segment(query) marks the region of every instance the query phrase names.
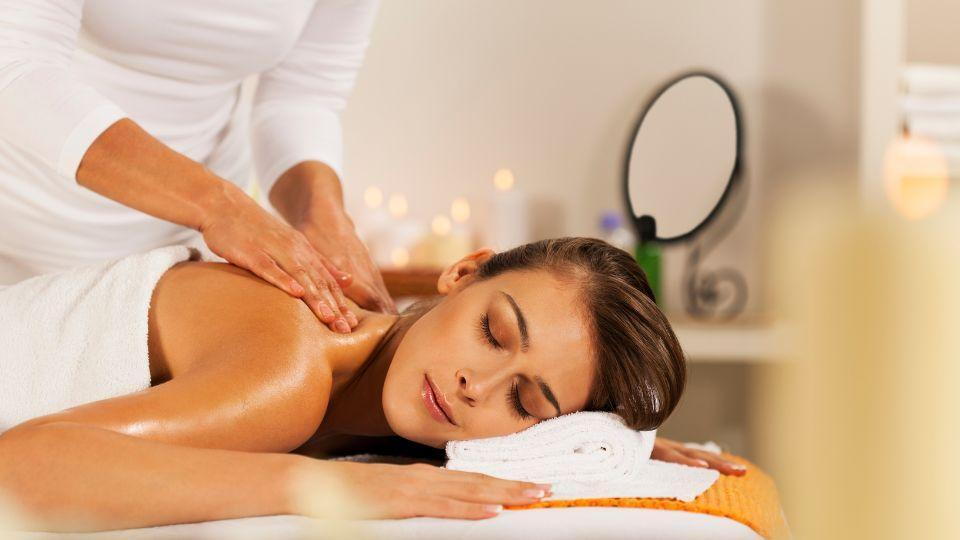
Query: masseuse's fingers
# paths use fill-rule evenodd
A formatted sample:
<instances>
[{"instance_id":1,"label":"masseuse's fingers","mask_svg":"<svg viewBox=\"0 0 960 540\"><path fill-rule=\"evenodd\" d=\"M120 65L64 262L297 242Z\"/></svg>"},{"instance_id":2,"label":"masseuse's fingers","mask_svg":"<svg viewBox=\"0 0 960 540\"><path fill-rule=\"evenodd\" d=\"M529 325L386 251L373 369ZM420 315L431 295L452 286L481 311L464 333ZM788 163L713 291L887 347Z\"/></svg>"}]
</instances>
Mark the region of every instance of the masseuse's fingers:
<instances>
[{"instance_id":1,"label":"masseuse's fingers","mask_svg":"<svg viewBox=\"0 0 960 540\"><path fill-rule=\"evenodd\" d=\"M273 259L265 254L260 254L251 262L245 263L239 262L236 264L256 274L266 281L279 288L291 296L301 297L305 292L302 286L294 279L280 268Z\"/></svg>"},{"instance_id":2,"label":"masseuse's fingers","mask_svg":"<svg viewBox=\"0 0 960 540\"><path fill-rule=\"evenodd\" d=\"M356 327L358 323L358 319L355 315L349 308L346 297L343 290L352 282L352 275L346 272L342 272L330 261L321 255L320 257L323 263L323 270L340 286L331 289L338 310L348 324L350 328Z\"/></svg>"},{"instance_id":3,"label":"masseuse's fingers","mask_svg":"<svg viewBox=\"0 0 960 540\"><path fill-rule=\"evenodd\" d=\"M294 277L304 289L306 293L301 297L319 319L330 326L332 330L344 333L350 332L351 326L341 312L341 304L337 301L334 291L340 291L340 286L328 270L322 257L313 248L302 234L294 231L295 239L285 259L280 261L280 266Z\"/></svg>"}]
</instances>

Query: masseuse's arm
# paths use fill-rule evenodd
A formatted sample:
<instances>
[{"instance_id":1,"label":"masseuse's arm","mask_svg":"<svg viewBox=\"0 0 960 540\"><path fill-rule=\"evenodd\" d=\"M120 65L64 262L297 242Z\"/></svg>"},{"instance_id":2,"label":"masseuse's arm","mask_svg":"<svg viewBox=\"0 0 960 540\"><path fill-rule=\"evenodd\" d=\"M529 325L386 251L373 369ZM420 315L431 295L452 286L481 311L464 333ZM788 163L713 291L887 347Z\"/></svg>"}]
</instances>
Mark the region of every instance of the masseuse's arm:
<instances>
[{"instance_id":1,"label":"masseuse's arm","mask_svg":"<svg viewBox=\"0 0 960 540\"><path fill-rule=\"evenodd\" d=\"M261 74L253 102L251 130L254 162L258 178L266 185L270 201L283 217L307 238L316 249L353 278L345 293L362 307L377 311L396 311L379 272L355 231L353 223L344 210L341 191L343 140L340 118L364 58L377 6L376 0L317 1L295 45L275 67ZM373 160L377 156L363 156Z\"/></svg>"},{"instance_id":2,"label":"masseuse's arm","mask_svg":"<svg viewBox=\"0 0 960 540\"><path fill-rule=\"evenodd\" d=\"M211 250L228 260L252 271L292 295L302 297L321 320L342 331L349 331L339 284L332 274L342 277L326 259L314 249L302 234L259 208L240 189L206 170L203 166L170 149L138 127L118 106L75 77L71 67L83 8L83 0L0 0L0 115L0 138L43 161L50 169L52 179L68 184L75 182L116 201L159 218L200 230Z\"/></svg>"}]
</instances>

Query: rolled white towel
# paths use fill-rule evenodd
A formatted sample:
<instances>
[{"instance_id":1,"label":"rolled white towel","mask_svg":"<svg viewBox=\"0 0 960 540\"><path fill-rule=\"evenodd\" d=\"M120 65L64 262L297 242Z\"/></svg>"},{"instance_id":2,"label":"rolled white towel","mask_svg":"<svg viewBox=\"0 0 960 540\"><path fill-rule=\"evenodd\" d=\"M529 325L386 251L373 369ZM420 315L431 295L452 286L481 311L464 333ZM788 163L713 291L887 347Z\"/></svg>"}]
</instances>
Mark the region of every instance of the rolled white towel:
<instances>
[{"instance_id":1,"label":"rolled white towel","mask_svg":"<svg viewBox=\"0 0 960 540\"><path fill-rule=\"evenodd\" d=\"M650 460L656 431L635 431L628 427L618 415L602 412L577 412L541 422L523 431L506 436L483 439L449 442L446 447L448 469L480 473L507 479L551 484L554 499L617 497L649 497L674 498L689 501L711 486L719 475L716 471Z\"/></svg>"},{"instance_id":2,"label":"rolled white towel","mask_svg":"<svg viewBox=\"0 0 960 540\"><path fill-rule=\"evenodd\" d=\"M569 481L591 484L629 479L643 462L649 459L656 431L640 432L627 428L620 417L612 413L596 412L578 412L543 421L519 433L500 437L463 441L454 441L447 444L446 450L448 459L447 468L458 470L471 471L519 480L555 483Z\"/></svg>"}]
</instances>

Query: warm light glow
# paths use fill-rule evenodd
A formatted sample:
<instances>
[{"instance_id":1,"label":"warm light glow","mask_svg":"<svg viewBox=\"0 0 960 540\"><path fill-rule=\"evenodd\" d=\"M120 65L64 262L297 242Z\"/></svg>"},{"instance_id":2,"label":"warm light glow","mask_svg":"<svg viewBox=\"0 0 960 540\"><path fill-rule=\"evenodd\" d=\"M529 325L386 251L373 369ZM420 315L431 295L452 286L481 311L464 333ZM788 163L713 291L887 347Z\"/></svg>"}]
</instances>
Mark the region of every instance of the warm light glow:
<instances>
[{"instance_id":1,"label":"warm light glow","mask_svg":"<svg viewBox=\"0 0 960 540\"><path fill-rule=\"evenodd\" d=\"M942 150L935 142L913 136L899 138L892 142L886 153L884 170L887 195L895 208L904 216L910 219L920 219L931 215L942 205L947 195L949 175L947 162Z\"/></svg>"},{"instance_id":2,"label":"warm light glow","mask_svg":"<svg viewBox=\"0 0 960 540\"><path fill-rule=\"evenodd\" d=\"M391 252L391 261L394 266L398 268L406 267L409 262L410 258L409 253L407 249L400 247L396 247Z\"/></svg>"},{"instance_id":3,"label":"warm light glow","mask_svg":"<svg viewBox=\"0 0 960 540\"><path fill-rule=\"evenodd\" d=\"M391 215L396 218L401 218L407 215L408 209L408 205L406 197L401 194L394 194L390 196L388 203L388 209Z\"/></svg>"},{"instance_id":4,"label":"warm light glow","mask_svg":"<svg viewBox=\"0 0 960 540\"><path fill-rule=\"evenodd\" d=\"M495 173L493 181L496 189L502 191L507 191L513 188L515 181L514 176L511 170L507 169L500 169Z\"/></svg>"},{"instance_id":5,"label":"warm light glow","mask_svg":"<svg viewBox=\"0 0 960 540\"><path fill-rule=\"evenodd\" d=\"M377 208L383 203L383 193L381 189L375 186L370 186L365 189L363 197L365 203L368 208Z\"/></svg>"},{"instance_id":6,"label":"warm light glow","mask_svg":"<svg viewBox=\"0 0 960 540\"><path fill-rule=\"evenodd\" d=\"M452 203L450 213L454 221L458 223L464 223L470 218L471 210L468 200L464 197L457 197Z\"/></svg>"},{"instance_id":7,"label":"warm light glow","mask_svg":"<svg viewBox=\"0 0 960 540\"><path fill-rule=\"evenodd\" d=\"M443 215L436 215L431 222L431 229L436 235L443 236L450 233L452 226L450 219Z\"/></svg>"}]
</instances>

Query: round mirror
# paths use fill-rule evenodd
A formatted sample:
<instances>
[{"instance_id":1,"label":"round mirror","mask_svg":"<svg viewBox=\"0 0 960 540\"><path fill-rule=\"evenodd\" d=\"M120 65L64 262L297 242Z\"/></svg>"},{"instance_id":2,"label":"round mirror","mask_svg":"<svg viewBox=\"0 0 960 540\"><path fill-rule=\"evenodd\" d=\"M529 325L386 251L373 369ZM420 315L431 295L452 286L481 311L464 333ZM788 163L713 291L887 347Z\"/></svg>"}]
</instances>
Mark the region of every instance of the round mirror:
<instances>
[{"instance_id":1,"label":"round mirror","mask_svg":"<svg viewBox=\"0 0 960 540\"><path fill-rule=\"evenodd\" d=\"M670 242L688 238L704 226L717 214L738 176L740 165L740 117L733 93L717 77L704 73L689 73L670 81L657 92L643 110L627 152L624 183L626 203L641 242L651 241Z\"/></svg>"}]
</instances>

